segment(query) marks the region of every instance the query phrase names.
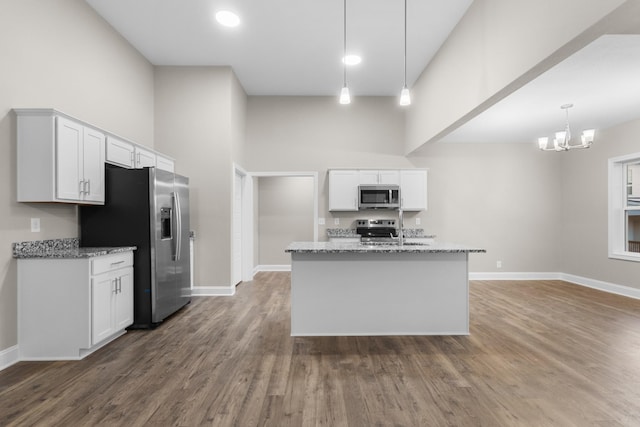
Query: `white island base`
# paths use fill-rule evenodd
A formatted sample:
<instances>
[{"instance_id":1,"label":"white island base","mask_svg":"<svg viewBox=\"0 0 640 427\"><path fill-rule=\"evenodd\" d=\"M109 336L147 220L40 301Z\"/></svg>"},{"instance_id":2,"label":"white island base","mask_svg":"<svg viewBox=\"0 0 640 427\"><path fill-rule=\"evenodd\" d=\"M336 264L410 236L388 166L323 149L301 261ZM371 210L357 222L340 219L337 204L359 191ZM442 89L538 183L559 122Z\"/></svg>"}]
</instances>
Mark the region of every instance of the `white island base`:
<instances>
[{"instance_id":1,"label":"white island base","mask_svg":"<svg viewBox=\"0 0 640 427\"><path fill-rule=\"evenodd\" d=\"M468 265L468 251L450 252L407 251L385 252L362 252L302 251L288 250L292 256L291 291L291 336L362 336L385 335L469 335Z\"/></svg>"}]
</instances>

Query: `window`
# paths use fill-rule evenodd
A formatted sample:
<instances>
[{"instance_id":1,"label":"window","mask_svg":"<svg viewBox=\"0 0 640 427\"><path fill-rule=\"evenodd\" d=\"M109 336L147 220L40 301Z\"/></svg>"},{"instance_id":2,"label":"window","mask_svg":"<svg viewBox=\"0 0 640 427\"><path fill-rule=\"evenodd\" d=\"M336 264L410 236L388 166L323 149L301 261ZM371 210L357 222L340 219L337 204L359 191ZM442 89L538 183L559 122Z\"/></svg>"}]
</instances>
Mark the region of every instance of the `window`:
<instances>
[{"instance_id":1,"label":"window","mask_svg":"<svg viewBox=\"0 0 640 427\"><path fill-rule=\"evenodd\" d=\"M640 152L630 155L609 159L609 258L640 261Z\"/></svg>"}]
</instances>

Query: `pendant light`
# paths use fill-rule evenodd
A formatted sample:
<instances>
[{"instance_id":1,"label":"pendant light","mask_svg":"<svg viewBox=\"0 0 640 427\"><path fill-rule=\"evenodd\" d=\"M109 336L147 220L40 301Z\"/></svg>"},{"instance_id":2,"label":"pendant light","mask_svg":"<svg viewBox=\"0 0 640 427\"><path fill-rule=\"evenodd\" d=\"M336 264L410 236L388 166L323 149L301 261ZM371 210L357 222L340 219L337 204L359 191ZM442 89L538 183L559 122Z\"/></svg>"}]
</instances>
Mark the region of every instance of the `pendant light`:
<instances>
[{"instance_id":1,"label":"pendant light","mask_svg":"<svg viewBox=\"0 0 640 427\"><path fill-rule=\"evenodd\" d=\"M350 104L351 98L350 100L350 95L349 90L347 86L347 77L346 79L347 70L346 72L347 66L346 61L342 61L344 62L343 67L344 72L343 79L343 86L341 91L339 100L340 104ZM347 54L346 45L347 47L346 38L347 25L346 20L346 0L343 0L344 12L344 54L343 58L346 58Z\"/></svg>"},{"instance_id":2,"label":"pendant light","mask_svg":"<svg viewBox=\"0 0 640 427\"><path fill-rule=\"evenodd\" d=\"M407 86L406 79L406 75L407 47L407 0L404 0L404 85L401 91L400 98L400 105L402 106L411 105L411 98L409 90Z\"/></svg>"}]
</instances>

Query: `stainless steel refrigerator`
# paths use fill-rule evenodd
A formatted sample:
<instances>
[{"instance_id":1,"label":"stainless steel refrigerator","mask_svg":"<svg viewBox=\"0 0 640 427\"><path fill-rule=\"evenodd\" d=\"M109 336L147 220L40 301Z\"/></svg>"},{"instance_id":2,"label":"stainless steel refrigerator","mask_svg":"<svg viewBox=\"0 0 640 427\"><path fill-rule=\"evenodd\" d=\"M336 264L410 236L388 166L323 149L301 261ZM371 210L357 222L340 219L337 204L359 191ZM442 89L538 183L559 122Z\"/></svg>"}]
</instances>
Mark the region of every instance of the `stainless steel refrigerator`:
<instances>
[{"instance_id":1,"label":"stainless steel refrigerator","mask_svg":"<svg viewBox=\"0 0 640 427\"><path fill-rule=\"evenodd\" d=\"M120 246L135 245L137 249L134 254L134 328L152 328L191 301L189 230L189 195L188 178L155 168L125 169L107 165L105 177L105 206L81 206L79 210L80 224L80 246L87 247Z\"/></svg>"}]
</instances>

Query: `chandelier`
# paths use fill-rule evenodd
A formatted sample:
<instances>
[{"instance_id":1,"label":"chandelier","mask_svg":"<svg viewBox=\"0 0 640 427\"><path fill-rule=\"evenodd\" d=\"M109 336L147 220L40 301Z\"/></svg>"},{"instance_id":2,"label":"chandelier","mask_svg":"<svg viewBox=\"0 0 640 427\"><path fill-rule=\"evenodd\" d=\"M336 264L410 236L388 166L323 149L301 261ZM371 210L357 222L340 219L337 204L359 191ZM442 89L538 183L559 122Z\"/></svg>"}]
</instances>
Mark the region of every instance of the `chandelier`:
<instances>
[{"instance_id":1,"label":"chandelier","mask_svg":"<svg viewBox=\"0 0 640 427\"><path fill-rule=\"evenodd\" d=\"M589 148L594 140L595 129L583 130L580 144L571 144L571 139L572 137L569 122L569 109L573 107L573 104L563 104L560 108L566 111L566 121L565 130L563 131L556 132L553 141L553 146L549 147L549 137L542 137L538 138L538 144L540 149L544 151L566 151L578 148Z\"/></svg>"}]
</instances>

